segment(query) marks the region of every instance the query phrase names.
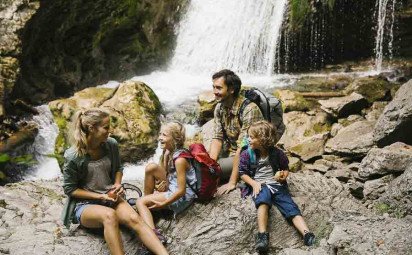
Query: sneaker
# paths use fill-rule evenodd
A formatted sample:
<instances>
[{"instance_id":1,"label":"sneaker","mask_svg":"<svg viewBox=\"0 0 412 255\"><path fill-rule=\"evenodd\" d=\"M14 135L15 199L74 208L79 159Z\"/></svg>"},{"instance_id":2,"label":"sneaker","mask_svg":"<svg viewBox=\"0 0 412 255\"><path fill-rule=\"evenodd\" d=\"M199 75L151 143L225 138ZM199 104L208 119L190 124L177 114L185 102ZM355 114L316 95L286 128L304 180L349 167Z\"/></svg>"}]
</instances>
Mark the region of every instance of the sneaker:
<instances>
[{"instance_id":1,"label":"sneaker","mask_svg":"<svg viewBox=\"0 0 412 255\"><path fill-rule=\"evenodd\" d=\"M307 246L312 246L315 242L315 236L312 232L309 232L305 233L303 238L304 240L304 244Z\"/></svg>"},{"instance_id":2,"label":"sneaker","mask_svg":"<svg viewBox=\"0 0 412 255\"><path fill-rule=\"evenodd\" d=\"M269 242L269 233L267 232L263 232L265 233L258 233L256 236L256 250L259 252L266 252L268 250Z\"/></svg>"},{"instance_id":3,"label":"sneaker","mask_svg":"<svg viewBox=\"0 0 412 255\"><path fill-rule=\"evenodd\" d=\"M155 229L157 228L153 229L154 232L159 239L164 246L167 242L167 238L162 234L161 235L160 229Z\"/></svg>"}]
</instances>

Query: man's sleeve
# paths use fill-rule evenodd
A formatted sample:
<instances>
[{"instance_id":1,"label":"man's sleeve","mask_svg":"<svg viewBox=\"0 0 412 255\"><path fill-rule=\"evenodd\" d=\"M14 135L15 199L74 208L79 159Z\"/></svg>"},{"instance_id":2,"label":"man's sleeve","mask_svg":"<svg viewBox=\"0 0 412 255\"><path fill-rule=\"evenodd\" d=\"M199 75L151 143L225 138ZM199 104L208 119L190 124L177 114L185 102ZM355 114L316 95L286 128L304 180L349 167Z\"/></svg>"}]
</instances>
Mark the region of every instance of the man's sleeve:
<instances>
[{"instance_id":1,"label":"man's sleeve","mask_svg":"<svg viewBox=\"0 0 412 255\"><path fill-rule=\"evenodd\" d=\"M214 121L213 135L213 139L218 139L223 141L223 129L221 120L220 109L221 105L219 104L217 104L214 111L214 117L213 121Z\"/></svg>"},{"instance_id":2,"label":"man's sleeve","mask_svg":"<svg viewBox=\"0 0 412 255\"><path fill-rule=\"evenodd\" d=\"M242 123L242 125L237 142L237 148L240 148L243 139L247 134L247 130L249 129L250 125L258 121L263 120L264 120L264 118L259 108L254 102L248 104L245 108L241 117Z\"/></svg>"}]
</instances>

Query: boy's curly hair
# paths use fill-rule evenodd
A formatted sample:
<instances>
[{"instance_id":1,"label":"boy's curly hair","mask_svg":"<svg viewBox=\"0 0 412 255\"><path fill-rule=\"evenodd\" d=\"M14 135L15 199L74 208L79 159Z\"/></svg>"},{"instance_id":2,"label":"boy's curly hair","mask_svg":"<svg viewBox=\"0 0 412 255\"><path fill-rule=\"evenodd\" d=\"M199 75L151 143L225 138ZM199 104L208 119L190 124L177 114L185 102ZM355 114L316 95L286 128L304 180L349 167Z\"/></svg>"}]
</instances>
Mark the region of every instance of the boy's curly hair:
<instances>
[{"instance_id":1,"label":"boy's curly hair","mask_svg":"<svg viewBox=\"0 0 412 255\"><path fill-rule=\"evenodd\" d=\"M278 142L277 131L276 127L274 125L267 121L259 121L254 123L250 126L248 130L248 134L251 134L258 139L261 144L263 148L267 149L273 146Z\"/></svg>"}]
</instances>

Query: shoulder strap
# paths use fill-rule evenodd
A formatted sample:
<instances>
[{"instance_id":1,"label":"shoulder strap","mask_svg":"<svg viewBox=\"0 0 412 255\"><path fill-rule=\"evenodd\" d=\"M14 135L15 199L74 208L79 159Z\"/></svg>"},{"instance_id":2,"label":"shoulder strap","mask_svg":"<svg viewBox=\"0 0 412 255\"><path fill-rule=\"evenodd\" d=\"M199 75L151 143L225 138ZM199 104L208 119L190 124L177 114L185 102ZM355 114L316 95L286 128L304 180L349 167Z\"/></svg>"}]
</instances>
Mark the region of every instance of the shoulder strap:
<instances>
[{"instance_id":1,"label":"shoulder strap","mask_svg":"<svg viewBox=\"0 0 412 255\"><path fill-rule=\"evenodd\" d=\"M245 99L242 103L240 107L239 106L238 116L238 120L241 127L243 125L242 118L241 118L243 114L244 110L246 107L246 106L250 104L252 102L248 99Z\"/></svg>"},{"instance_id":2,"label":"shoulder strap","mask_svg":"<svg viewBox=\"0 0 412 255\"><path fill-rule=\"evenodd\" d=\"M277 173L275 172L279 171L279 158L277 153L275 147L271 147L269 150L269 162L272 168L274 173Z\"/></svg>"}]
</instances>

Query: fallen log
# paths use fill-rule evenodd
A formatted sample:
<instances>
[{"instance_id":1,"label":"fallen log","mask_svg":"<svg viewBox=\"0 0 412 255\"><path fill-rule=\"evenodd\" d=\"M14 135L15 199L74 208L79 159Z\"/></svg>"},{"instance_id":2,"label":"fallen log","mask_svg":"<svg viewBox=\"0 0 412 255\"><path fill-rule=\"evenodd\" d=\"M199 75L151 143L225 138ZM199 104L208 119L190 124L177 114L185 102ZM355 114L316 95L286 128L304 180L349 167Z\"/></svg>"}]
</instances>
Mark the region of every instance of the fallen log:
<instances>
[{"instance_id":1,"label":"fallen log","mask_svg":"<svg viewBox=\"0 0 412 255\"><path fill-rule=\"evenodd\" d=\"M38 132L38 128L36 124L29 124L17 132L12 135L7 139L3 141L0 141L0 153L3 153L11 151L20 146L27 143L33 143L34 140Z\"/></svg>"},{"instance_id":2,"label":"fallen log","mask_svg":"<svg viewBox=\"0 0 412 255\"><path fill-rule=\"evenodd\" d=\"M325 98L336 97L340 97L345 96L345 94L341 92L299 92L299 94L305 98Z\"/></svg>"}]
</instances>

